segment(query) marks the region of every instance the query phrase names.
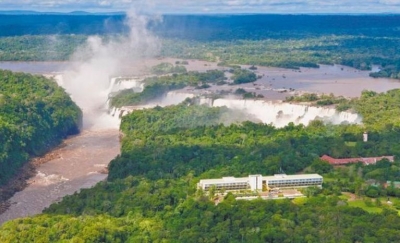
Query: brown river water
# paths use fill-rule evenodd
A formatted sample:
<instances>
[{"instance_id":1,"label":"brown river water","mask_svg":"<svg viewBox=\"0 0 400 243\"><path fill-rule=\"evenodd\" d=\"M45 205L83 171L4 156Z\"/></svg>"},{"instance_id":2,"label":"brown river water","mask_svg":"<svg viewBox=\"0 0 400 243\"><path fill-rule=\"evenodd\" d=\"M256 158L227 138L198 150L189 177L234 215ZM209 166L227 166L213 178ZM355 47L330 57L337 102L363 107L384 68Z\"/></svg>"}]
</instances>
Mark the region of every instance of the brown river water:
<instances>
[{"instance_id":1,"label":"brown river water","mask_svg":"<svg viewBox=\"0 0 400 243\"><path fill-rule=\"evenodd\" d=\"M358 97L363 90L370 90L378 92L384 92L393 89L400 88L400 81L391 79L383 78L376 79L368 76L371 71L362 71L349 67L338 65L320 65L320 68L301 68L297 70L269 67L260 67L254 72L263 77L252 84L243 84L242 87L264 95L268 98L275 99L283 99L285 95L275 94L268 89L287 89L291 88L301 92L332 93L337 96L354 97ZM14 71L21 71L40 74L59 73L64 71L68 66L68 62L0 62L0 69L6 69ZM135 75L147 73L150 67L162 62L169 62L174 64L176 61L180 61L183 59L167 58L144 60L121 68L121 75L132 75L131 70L135 70ZM203 71L215 69L225 69L227 68L217 66L217 63L197 60L188 60L189 65L185 66L188 71ZM232 86L219 86L214 89L232 89ZM243 64L242 67L250 67Z\"/></svg>"},{"instance_id":2,"label":"brown river water","mask_svg":"<svg viewBox=\"0 0 400 243\"><path fill-rule=\"evenodd\" d=\"M243 88L250 92L254 92L257 94L262 94L267 100L283 100L286 96L295 94L290 92L284 93L277 91L283 89L293 89L300 93L308 92L329 94L331 93L337 96L352 97L360 97L362 90L370 90L378 92L385 92L389 90L400 88L400 81L386 78L381 78L377 79L369 77L370 71L361 71L353 68L340 65L320 65L320 68L300 68L299 70L269 67L258 67L255 73L262 77L255 82L248 84L234 85L213 86L208 90L217 91L221 90L234 92L239 87ZM230 68L217 66L217 62L211 62L196 60L188 60L189 64L185 66L188 71L203 71L216 69L225 70ZM177 61L181 61L183 59L167 58L142 61L136 65L151 67L161 62L168 62L173 64ZM125 73L129 75L130 66L127 65ZM248 68L248 65L240 65L244 68ZM373 70L377 71L378 67L374 67ZM140 69L146 71L146 68Z\"/></svg>"},{"instance_id":3,"label":"brown river water","mask_svg":"<svg viewBox=\"0 0 400 243\"><path fill-rule=\"evenodd\" d=\"M120 150L119 141L118 137L119 133L117 129L112 129L108 130L87 130L78 135L65 140L65 145L53 152L57 154L56 158L38 167L36 176L30 179L26 188L22 191L17 193L9 200L11 205L4 213L0 215L0 225L5 222L12 219L29 216L41 213L43 209L47 207L54 202L59 201L63 197L78 191L82 188L90 188L100 181L104 180L108 176L103 173L109 162L119 154Z\"/></svg>"},{"instance_id":4,"label":"brown river water","mask_svg":"<svg viewBox=\"0 0 400 243\"><path fill-rule=\"evenodd\" d=\"M0 214L0 225L9 220L34 215L41 213L44 209L53 203L61 200L64 196L72 194L83 188L90 188L107 177L106 169L110 161L117 156L120 152L118 124L115 119L106 115L92 114L88 111L84 111L84 119L86 122L82 131L79 135L73 136L65 140L62 146L50 152L52 155L50 160L45 163L36 166L36 175L28 180L28 186L23 190L16 193L13 197L9 199L9 207L4 213ZM0 69L7 69L12 71L48 75L62 73L68 65L68 63L60 62L0 62Z\"/></svg>"},{"instance_id":5,"label":"brown river water","mask_svg":"<svg viewBox=\"0 0 400 243\"><path fill-rule=\"evenodd\" d=\"M106 118L103 123L99 123L95 126L88 127L79 135L66 139L65 144L51 153L56 153L55 158L44 164L38 165L36 176L30 179L27 187L22 191L15 194L10 200L10 206L7 211L0 215L0 224L12 219L38 214L51 204L60 200L65 196L71 194L83 188L88 188L105 179L107 175L103 173L109 162L120 153L119 132L116 126L108 126L114 120ZM255 72L263 77L253 84L245 84L240 86L250 91L262 94L268 99L281 99L290 94L274 91L274 89L287 89L291 88L301 92L331 93L351 97L358 97L364 89L382 92L400 87L399 80L381 79L373 79L368 76L369 71L360 71L350 68L336 65L334 66L322 66L318 69L302 68L298 70L292 70L276 68L261 67ZM14 71L21 71L41 74L62 73L67 63L48 62L44 63L38 62L0 62L0 69L8 69ZM189 60L189 64L185 67L190 71L203 71L213 69L224 69L214 63L195 60ZM161 62L168 62L175 63L176 59L164 58L166 59L149 60L140 62L144 66L141 70L146 73L147 68ZM210 90L233 90L239 87L226 86L213 86ZM131 66L127 66L123 75L130 75Z\"/></svg>"}]
</instances>

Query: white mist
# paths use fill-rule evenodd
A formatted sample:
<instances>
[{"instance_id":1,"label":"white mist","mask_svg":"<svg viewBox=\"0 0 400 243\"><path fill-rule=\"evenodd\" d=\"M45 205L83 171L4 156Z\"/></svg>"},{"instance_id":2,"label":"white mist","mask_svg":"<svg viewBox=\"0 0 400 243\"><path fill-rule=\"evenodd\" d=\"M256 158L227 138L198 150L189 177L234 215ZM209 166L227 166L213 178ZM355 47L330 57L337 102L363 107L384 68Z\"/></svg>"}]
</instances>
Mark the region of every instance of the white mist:
<instances>
[{"instance_id":1,"label":"white mist","mask_svg":"<svg viewBox=\"0 0 400 243\"><path fill-rule=\"evenodd\" d=\"M85 45L77 49L71 59L71 65L67 68L62 80L62 85L82 110L84 115L83 124L84 129L95 129L118 128L120 122L118 118L110 116L106 111L106 104L110 93L114 88L111 77L116 76L121 72L123 68L129 68L130 73L135 73L137 67L133 64L139 60L154 57L159 50L160 44L157 38L147 31L146 26L148 22L148 17L137 15L134 11L127 14L126 24L130 29L129 35L124 36L113 37L106 41L98 36L93 36L89 37Z\"/></svg>"}]
</instances>

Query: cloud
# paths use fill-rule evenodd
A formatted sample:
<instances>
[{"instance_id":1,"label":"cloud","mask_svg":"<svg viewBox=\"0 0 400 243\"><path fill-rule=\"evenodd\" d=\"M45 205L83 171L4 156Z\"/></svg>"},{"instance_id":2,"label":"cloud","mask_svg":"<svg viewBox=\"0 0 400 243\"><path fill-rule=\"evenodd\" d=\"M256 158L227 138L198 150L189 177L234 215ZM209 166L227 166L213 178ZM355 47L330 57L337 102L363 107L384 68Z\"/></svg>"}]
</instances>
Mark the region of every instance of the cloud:
<instances>
[{"instance_id":1,"label":"cloud","mask_svg":"<svg viewBox=\"0 0 400 243\"><path fill-rule=\"evenodd\" d=\"M382 4L389 5L400 5L400 0L380 0L379 2Z\"/></svg>"},{"instance_id":2,"label":"cloud","mask_svg":"<svg viewBox=\"0 0 400 243\"><path fill-rule=\"evenodd\" d=\"M75 10L98 11L118 11L130 9L141 9L145 11L163 13L199 13L203 12L218 13L241 13L239 12L248 13L369 13L392 12L400 13L400 0L340 0L332 1L310 0L203 0L201 1L195 0L99 0L0 0L0 9L23 9L47 11L71 11Z\"/></svg>"},{"instance_id":3,"label":"cloud","mask_svg":"<svg viewBox=\"0 0 400 243\"><path fill-rule=\"evenodd\" d=\"M99 5L100 3L100 6L111 6L111 2L109 1L100 1Z\"/></svg>"}]
</instances>

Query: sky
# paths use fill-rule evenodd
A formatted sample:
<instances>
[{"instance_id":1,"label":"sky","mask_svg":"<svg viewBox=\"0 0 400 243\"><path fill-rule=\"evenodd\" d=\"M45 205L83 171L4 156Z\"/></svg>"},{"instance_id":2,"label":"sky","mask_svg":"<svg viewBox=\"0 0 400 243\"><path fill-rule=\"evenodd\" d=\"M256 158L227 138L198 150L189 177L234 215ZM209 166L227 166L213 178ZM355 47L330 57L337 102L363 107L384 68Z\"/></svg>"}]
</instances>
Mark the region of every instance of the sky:
<instances>
[{"instance_id":1,"label":"sky","mask_svg":"<svg viewBox=\"0 0 400 243\"><path fill-rule=\"evenodd\" d=\"M24 10L47 11L63 12L78 11L101 12L106 12L125 11L131 9L135 9L136 11L162 13L261 13L400 13L400 0L0 0L0 10Z\"/></svg>"}]
</instances>

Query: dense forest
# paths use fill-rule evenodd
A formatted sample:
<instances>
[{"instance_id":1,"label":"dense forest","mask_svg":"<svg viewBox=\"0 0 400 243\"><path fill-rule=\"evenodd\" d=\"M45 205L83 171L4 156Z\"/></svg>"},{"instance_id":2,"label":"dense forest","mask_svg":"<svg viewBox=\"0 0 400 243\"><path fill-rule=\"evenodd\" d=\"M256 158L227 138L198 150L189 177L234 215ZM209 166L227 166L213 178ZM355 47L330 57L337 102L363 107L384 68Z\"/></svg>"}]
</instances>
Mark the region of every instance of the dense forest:
<instances>
[{"instance_id":1,"label":"dense forest","mask_svg":"<svg viewBox=\"0 0 400 243\"><path fill-rule=\"evenodd\" d=\"M59 87L55 81L39 76L0 70L0 185L5 184L10 178L16 174L18 170L30 157L42 155L50 149L57 145L68 135L78 133L82 117L81 111L62 88ZM0 199L2 200L7 196L5 191L0 191Z\"/></svg>"},{"instance_id":2,"label":"dense forest","mask_svg":"<svg viewBox=\"0 0 400 243\"><path fill-rule=\"evenodd\" d=\"M397 44L400 37L399 26L399 15L338 16L334 15L246 15L224 16L168 16L163 16L163 21L150 21L148 28L163 41L161 56L215 61L227 64L244 64L282 67L287 68L316 67L320 64L340 64L370 71L373 65L379 65L381 70L370 75L374 77L388 77L398 79L400 71L400 52ZM123 24L125 16L121 15L102 16L30 15L19 18L13 15L0 15L0 36L5 36L0 41L0 60L24 61L41 60L67 60L76 48L85 40L88 35L101 35L105 40L128 33L128 27ZM35 43L36 48L30 43Z\"/></svg>"},{"instance_id":3,"label":"dense forest","mask_svg":"<svg viewBox=\"0 0 400 243\"><path fill-rule=\"evenodd\" d=\"M400 143L400 89L381 94L365 90L360 97L350 100L329 95L308 94L298 97L289 97L286 102L311 102L319 106L334 105L340 110L353 110L363 117L363 125L343 124L339 125L325 124L319 120L312 121L308 126L291 124L279 129L271 125L258 123L243 113L222 107L199 106L195 99L188 99L179 105L135 111L121 119L121 154L110 162L108 179L89 189L83 189L50 206L41 215L10 221L0 227L0 242L275 242L400 242ZM151 72L164 75L145 79L143 92L122 91L112 97L112 106L136 105L146 103L169 91L189 86L200 89L210 84L240 83L253 82L257 77L252 71L235 68L235 64L261 65L293 68L338 63L369 71L375 63L383 68L371 76L399 78L400 69L399 34L400 17L396 15L366 16L258 15L243 16L165 16L163 22L150 22L149 26L163 41L162 55L183 58L191 58L215 61L230 68L232 80L226 80L224 71L186 72L183 63L155 66ZM41 154L67 135L78 131L81 112L60 87L43 77L0 71L0 184L7 180L29 157ZM112 17L36 16L22 20L4 16L1 26L16 25L16 29L0 28L0 51L0 60L66 60L77 46L84 42L88 34L98 34L107 39L127 31L123 24L123 16ZM302 189L305 198L272 200L236 200L236 195L228 193L221 197L197 189L196 184L200 179L255 174L271 175L283 171L288 174L305 173L319 173L325 178L322 188ZM319 159L324 154L337 158L394 155L395 161L382 160L373 165L358 163L346 166L335 167ZM37 28L59 18L58 32L52 32L52 28L28 30L26 21L32 21ZM103 22L107 17L114 28L105 32ZM90 31L83 28L85 21L92 23ZM362 139L366 130L369 137L367 143ZM240 89L237 94L246 95Z\"/></svg>"},{"instance_id":4,"label":"dense forest","mask_svg":"<svg viewBox=\"0 0 400 243\"><path fill-rule=\"evenodd\" d=\"M196 105L194 101L189 99L177 106L136 111L124 117L121 124L122 138L122 154L110 163L108 180L93 187L66 197L59 203L51 205L43 215L7 222L0 229L0 242L16 242L26 240L46 242L72 241L77 242L204 242L396 242L400 240L399 227L400 190L394 187L394 182L400 180L400 164L398 160L393 163L382 161L374 165L355 164L336 169L318 158L324 153L335 157L360 157L390 155L400 156L398 141L400 133L398 119L390 119L389 114L398 112L397 100L400 95L400 89L383 94L366 91L358 100L354 100L354 108L366 118L364 126L343 124L335 126L316 121L307 126L290 124L280 130L269 125L224 119L232 116L226 108L213 108ZM216 205L211 194L196 190L196 183L202 178L217 178L223 176L246 176L251 173L272 174L278 172L281 168L289 174L305 171L324 174L325 182L322 189L313 188L304 192L308 197L297 199L239 201L235 199L235 195L228 193L220 203ZM368 110L370 102L379 103L380 113ZM368 142L362 142L362 133L368 127L370 138ZM360 198L356 201L350 200L345 193L352 193ZM386 188L383 184L392 180L392 185ZM388 197L394 204L385 203Z\"/></svg>"},{"instance_id":5,"label":"dense forest","mask_svg":"<svg viewBox=\"0 0 400 243\"><path fill-rule=\"evenodd\" d=\"M233 64L242 64L283 67L285 68L316 67L320 64L340 64L364 70L370 70L373 65L380 65L383 70L370 76L377 77L384 77L399 78L400 69L398 41L400 37L399 26L400 15L377 15L361 16L339 15L239 15L235 16L165 16L164 23L152 26L155 32L164 38L164 48L162 54L166 56L173 56L181 58L210 60Z\"/></svg>"},{"instance_id":6,"label":"dense forest","mask_svg":"<svg viewBox=\"0 0 400 243\"><path fill-rule=\"evenodd\" d=\"M121 14L109 15L87 15L83 14L79 15L67 14L20 14L16 13L12 14L0 14L0 36L4 37L21 36L41 35L45 36L58 35L100 35L120 33L128 30L124 24L125 16Z\"/></svg>"},{"instance_id":7,"label":"dense forest","mask_svg":"<svg viewBox=\"0 0 400 243\"><path fill-rule=\"evenodd\" d=\"M85 43L87 36L79 35L55 35L53 36L37 35L28 36L14 37L4 37L0 38L0 60L5 61L61 61L68 60L77 47Z\"/></svg>"},{"instance_id":8,"label":"dense forest","mask_svg":"<svg viewBox=\"0 0 400 243\"><path fill-rule=\"evenodd\" d=\"M3 242L149 242L303 242L380 242L387 243L400 241L399 229L400 218L395 211L386 210L379 214L370 214L361 209L347 206L345 202L336 197L316 197L308 200L303 204L298 204L285 200L271 200L237 201L229 194L222 203L216 206L203 196L191 197L178 204L170 200L180 191L173 192L172 187L177 185L160 182L149 183L138 179L131 179L106 187L110 190L126 190L122 198L130 202L140 202L135 198L140 197L144 200L138 205L131 205L135 208L123 217L114 217L87 211L84 216L75 217L68 215L44 215L33 218L16 220L2 226L0 238ZM105 210L109 208L115 208L111 201L105 200L102 206ZM136 185L139 191L128 191L129 183ZM154 201L159 201L165 199L161 205L155 206ZM153 206L150 215L147 215L149 206ZM153 193L143 192L150 188ZM156 212L159 207L164 210Z\"/></svg>"},{"instance_id":9,"label":"dense forest","mask_svg":"<svg viewBox=\"0 0 400 243\"><path fill-rule=\"evenodd\" d=\"M400 103L400 93L398 89L392 90L385 93L379 93L372 91L362 91L360 98L347 99L343 97L336 97L332 94L328 95L320 95L313 93L308 93L297 96L290 96L286 98L286 102L306 102L311 105L320 106L326 106L335 105L337 110L341 111L349 109L355 111L363 117L363 123L366 130L373 131L381 131L386 127L388 128L399 127L400 123L399 116L400 118L399 110L396 104Z\"/></svg>"}]
</instances>

